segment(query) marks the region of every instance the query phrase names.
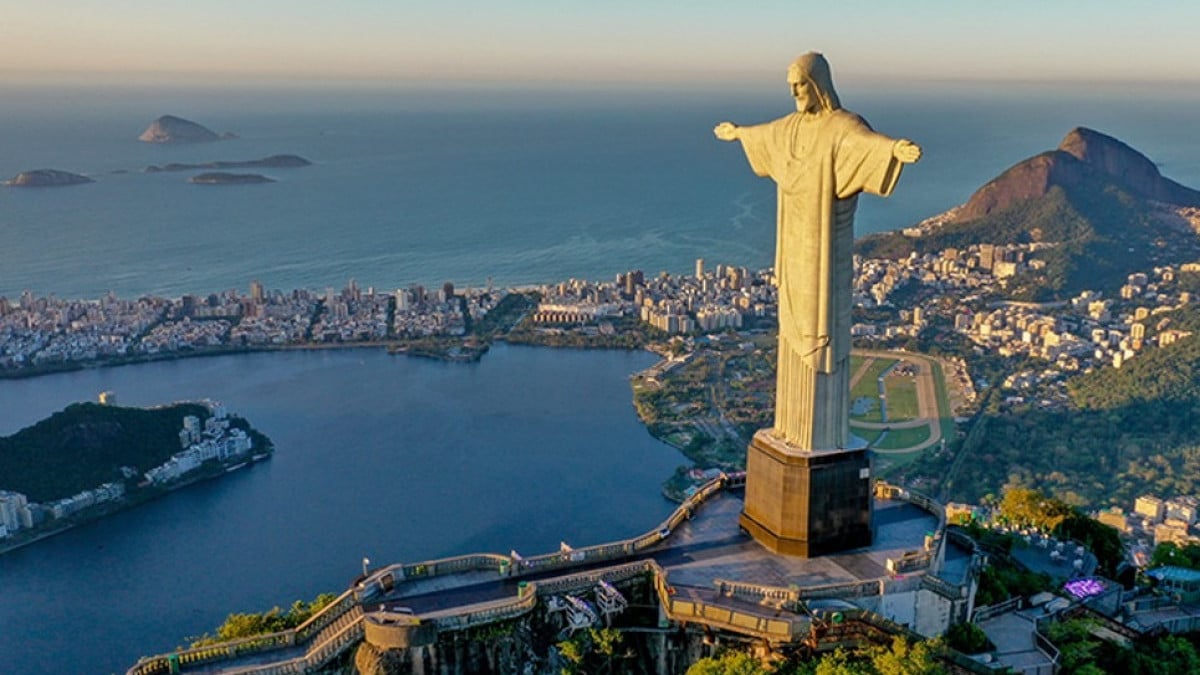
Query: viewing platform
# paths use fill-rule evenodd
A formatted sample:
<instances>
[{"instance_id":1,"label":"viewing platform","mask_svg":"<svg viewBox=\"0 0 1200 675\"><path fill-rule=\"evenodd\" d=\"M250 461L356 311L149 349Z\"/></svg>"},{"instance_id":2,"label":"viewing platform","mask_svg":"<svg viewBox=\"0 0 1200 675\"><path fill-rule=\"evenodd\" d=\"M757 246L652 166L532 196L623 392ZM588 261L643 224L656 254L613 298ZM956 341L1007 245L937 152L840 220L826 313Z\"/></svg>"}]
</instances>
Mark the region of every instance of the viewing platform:
<instances>
[{"instance_id":1,"label":"viewing platform","mask_svg":"<svg viewBox=\"0 0 1200 675\"><path fill-rule=\"evenodd\" d=\"M897 632L937 635L953 620L964 620L969 611L978 569L971 550L946 536L944 512L937 502L882 483L875 490L874 542L870 547L809 559L771 553L737 526L743 503L740 476L725 475L707 484L654 530L628 540L532 557L481 554L408 564L395 564L372 572L298 629L143 659L127 675L167 673L256 673L266 675L315 672L364 640L381 649L421 648L435 644L439 634L515 619L540 608L548 612L563 611L593 625L624 608L606 609L602 590L614 592L613 602L623 603L619 589L648 579L658 603L658 630L694 625L754 638L776 645L804 640L846 621ZM596 602L579 601L594 594Z\"/></svg>"}]
</instances>

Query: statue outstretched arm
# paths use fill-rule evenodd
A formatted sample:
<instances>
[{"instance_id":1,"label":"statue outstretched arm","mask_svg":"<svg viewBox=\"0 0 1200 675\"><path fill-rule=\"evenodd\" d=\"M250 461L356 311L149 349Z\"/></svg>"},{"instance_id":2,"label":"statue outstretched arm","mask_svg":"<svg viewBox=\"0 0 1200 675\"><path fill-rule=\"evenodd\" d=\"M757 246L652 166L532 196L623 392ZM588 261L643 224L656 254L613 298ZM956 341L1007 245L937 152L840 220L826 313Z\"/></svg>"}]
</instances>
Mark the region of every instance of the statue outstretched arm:
<instances>
[{"instance_id":1,"label":"statue outstretched arm","mask_svg":"<svg viewBox=\"0 0 1200 675\"><path fill-rule=\"evenodd\" d=\"M717 125L714 129L714 134L719 140L728 141L738 140L740 137L740 127L732 122L725 121Z\"/></svg>"}]
</instances>

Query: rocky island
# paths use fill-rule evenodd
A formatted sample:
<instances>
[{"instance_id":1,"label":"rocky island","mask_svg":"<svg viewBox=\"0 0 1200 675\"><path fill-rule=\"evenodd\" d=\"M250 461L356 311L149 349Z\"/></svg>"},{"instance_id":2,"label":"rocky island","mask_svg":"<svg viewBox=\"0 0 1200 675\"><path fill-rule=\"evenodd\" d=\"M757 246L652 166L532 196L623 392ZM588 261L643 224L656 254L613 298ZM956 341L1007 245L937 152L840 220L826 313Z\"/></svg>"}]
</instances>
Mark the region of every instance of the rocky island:
<instances>
[{"instance_id":1,"label":"rocky island","mask_svg":"<svg viewBox=\"0 0 1200 675\"><path fill-rule=\"evenodd\" d=\"M313 164L308 160L297 155L281 154L253 160L235 161L216 161L204 163L169 163L161 166L153 165L148 166L143 170L147 173L166 172L194 170L215 170L249 168L299 168L309 166Z\"/></svg>"},{"instance_id":2,"label":"rocky island","mask_svg":"<svg viewBox=\"0 0 1200 675\"><path fill-rule=\"evenodd\" d=\"M3 183L11 187L58 187L91 183L95 181L87 176L64 171L52 169L39 169L19 173L13 178Z\"/></svg>"},{"instance_id":3,"label":"rocky island","mask_svg":"<svg viewBox=\"0 0 1200 675\"><path fill-rule=\"evenodd\" d=\"M259 174L244 174L220 172L211 172L195 175L188 179L189 183L204 185L237 185L271 183L275 180Z\"/></svg>"},{"instance_id":4,"label":"rocky island","mask_svg":"<svg viewBox=\"0 0 1200 675\"><path fill-rule=\"evenodd\" d=\"M236 135L230 133L218 134L210 129L190 120L170 115L165 115L153 121L139 137L140 141L150 143L185 143L208 142L236 138Z\"/></svg>"},{"instance_id":5,"label":"rocky island","mask_svg":"<svg viewBox=\"0 0 1200 675\"><path fill-rule=\"evenodd\" d=\"M267 457L273 452L272 442L242 418L228 413L219 402L196 401L151 408L135 408L89 403L75 404L8 437L0 437L0 505L8 505L0 511L0 552L13 549L207 478L216 477Z\"/></svg>"}]
</instances>

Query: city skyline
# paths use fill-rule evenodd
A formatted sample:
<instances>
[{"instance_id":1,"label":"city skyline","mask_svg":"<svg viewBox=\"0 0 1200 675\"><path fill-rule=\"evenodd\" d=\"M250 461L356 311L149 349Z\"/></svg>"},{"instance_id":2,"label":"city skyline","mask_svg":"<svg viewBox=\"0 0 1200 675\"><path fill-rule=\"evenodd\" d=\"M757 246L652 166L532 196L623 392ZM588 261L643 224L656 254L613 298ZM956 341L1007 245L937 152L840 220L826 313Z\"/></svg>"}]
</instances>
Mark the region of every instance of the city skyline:
<instances>
[{"instance_id":1,"label":"city skyline","mask_svg":"<svg viewBox=\"0 0 1200 675\"><path fill-rule=\"evenodd\" d=\"M602 83L695 85L752 81L775 73L798 54L811 49L827 53L837 64L837 76L866 81L977 80L1115 82L1200 81L1200 48L1188 33L1200 18L1200 7L1164 0L1149 4L1062 2L1050 6L1024 1L993 6L935 1L900 7L882 2L797 7L794 3L766 2L733 10L714 2L614 3L560 7L531 1L494 5L473 0L447 8L424 3L359 0L338 6L268 0L166 5L135 0L99 5L71 0L48 7L7 7L0 33L0 80L63 82L88 77L185 82L195 80L474 85L503 82L567 88Z\"/></svg>"}]
</instances>

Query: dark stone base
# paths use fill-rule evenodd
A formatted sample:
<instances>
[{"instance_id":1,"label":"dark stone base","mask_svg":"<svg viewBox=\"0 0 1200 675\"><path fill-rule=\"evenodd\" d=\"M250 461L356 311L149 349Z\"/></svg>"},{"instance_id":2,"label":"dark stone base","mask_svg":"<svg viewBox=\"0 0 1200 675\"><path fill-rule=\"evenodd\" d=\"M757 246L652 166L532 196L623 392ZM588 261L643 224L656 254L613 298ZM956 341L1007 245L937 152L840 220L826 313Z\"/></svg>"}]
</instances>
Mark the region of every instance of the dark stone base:
<instances>
[{"instance_id":1,"label":"dark stone base","mask_svg":"<svg viewBox=\"0 0 1200 675\"><path fill-rule=\"evenodd\" d=\"M873 501L871 491L871 454L866 448L808 452L795 449L774 437L769 430L759 430L748 449L745 506L738 523L767 549L780 554L811 557L869 546L872 542Z\"/></svg>"}]
</instances>

